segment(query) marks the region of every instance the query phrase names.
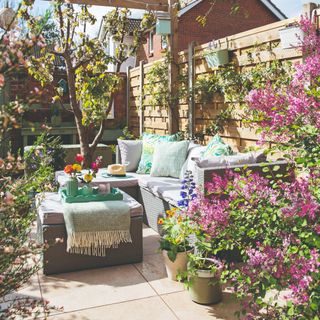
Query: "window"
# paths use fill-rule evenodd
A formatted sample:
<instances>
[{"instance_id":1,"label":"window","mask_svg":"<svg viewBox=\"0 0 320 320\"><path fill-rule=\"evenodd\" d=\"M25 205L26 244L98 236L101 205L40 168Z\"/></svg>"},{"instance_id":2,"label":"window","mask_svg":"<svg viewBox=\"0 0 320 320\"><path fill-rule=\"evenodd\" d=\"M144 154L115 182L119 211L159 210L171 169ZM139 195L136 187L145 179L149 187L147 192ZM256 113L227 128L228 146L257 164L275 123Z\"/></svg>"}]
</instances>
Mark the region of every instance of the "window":
<instances>
[{"instance_id":1,"label":"window","mask_svg":"<svg viewBox=\"0 0 320 320\"><path fill-rule=\"evenodd\" d=\"M154 33L155 32L151 31L149 33L149 54L152 54L154 51Z\"/></svg>"},{"instance_id":2,"label":"window","mask_svg":"<svg viewBox=\"0 0 320 320\"><path fill-rule=\"evenodd\" d=\"M114 103L114 99L113 98L112 107L107 117L107 119L114 119L115 117Z\"/></svg>"},{"instance_id":3,"label":"window","mask_svg":"<svg viewBox=\"0 0 320 320\"><path fill-rule=\"evenodd\" d=\"M163 36L162 34L161 39L161 49L167 49L168 45L167 38L167 36Z\"/></svg>"}]
</instances>

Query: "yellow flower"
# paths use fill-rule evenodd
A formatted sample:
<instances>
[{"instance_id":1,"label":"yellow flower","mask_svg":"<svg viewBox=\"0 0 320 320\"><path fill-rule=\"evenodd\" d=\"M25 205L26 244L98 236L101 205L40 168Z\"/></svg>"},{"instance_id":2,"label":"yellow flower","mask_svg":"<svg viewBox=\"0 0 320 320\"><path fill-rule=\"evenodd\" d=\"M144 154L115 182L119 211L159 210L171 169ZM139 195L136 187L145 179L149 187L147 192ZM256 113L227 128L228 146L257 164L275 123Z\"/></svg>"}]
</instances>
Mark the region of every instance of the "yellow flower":
<instances>
[{"instance_id":1,"label":"yellow flower","mask_svg":"<svg viewBox=\"0 0 320 320\"><path fill-rule=\"evenodd\" d=\"M83 180L87 183L90 183L92 181L93 177L91 174L88 173L83 176Z\"/></svg>"},{"instance_id":2,"label":"yellow flower","mask_svg":"<svg viewBox=\"0 0 320 320\"><path fill-rule=\"evenodd\" d=\"M159 218L158 220L158 224L161 225L164 223L164 219L163 218Z\"/></svg>"},{"instance_id":3,"label":"yellow flower","mask_svg":"<svg viewBox=\"0 0 320 320\"><path fill-rule=\"evenodd\" d=\"M72 166L73 170L77 172L81 172L82 168L80 164L73 164Z\"/></svg>"}]
</instances>

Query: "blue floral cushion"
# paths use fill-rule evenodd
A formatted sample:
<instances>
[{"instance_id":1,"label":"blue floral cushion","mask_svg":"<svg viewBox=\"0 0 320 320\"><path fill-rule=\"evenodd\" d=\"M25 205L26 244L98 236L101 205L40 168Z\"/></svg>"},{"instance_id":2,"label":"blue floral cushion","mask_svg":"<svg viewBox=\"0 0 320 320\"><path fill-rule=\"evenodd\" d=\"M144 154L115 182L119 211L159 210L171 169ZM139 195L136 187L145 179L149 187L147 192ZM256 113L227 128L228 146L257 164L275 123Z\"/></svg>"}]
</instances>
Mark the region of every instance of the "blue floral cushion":
<instances>
[{"instance_id":1,"label":"blue floral cushion","mask_svg":"<svg viewBox=\"0 0 320 320\"><path fill-rule=\"evenodd\" d=\"M235 154L234 153L231 147L223 141L219 135L215 135L211 140L204 151L202 152L201 157L203 159L213 156L220 156L224 155L226 156Z\"/></svg>"}]
</instances>

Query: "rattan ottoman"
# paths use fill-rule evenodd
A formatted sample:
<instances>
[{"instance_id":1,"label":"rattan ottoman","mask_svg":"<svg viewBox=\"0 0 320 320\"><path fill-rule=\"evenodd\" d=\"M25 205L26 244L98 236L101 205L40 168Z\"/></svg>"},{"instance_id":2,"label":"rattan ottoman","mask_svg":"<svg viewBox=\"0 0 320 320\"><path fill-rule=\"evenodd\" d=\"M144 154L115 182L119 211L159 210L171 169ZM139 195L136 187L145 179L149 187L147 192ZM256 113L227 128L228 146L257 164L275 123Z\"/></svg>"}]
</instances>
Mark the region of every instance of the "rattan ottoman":
<instances>
[{"instance_id":1,"label":"rattan ottoman","mask_svg":"<svg viewBox=\"0 0 320 320\"><path fill-rule=\"evenodd\" d=\"M100 257L68 253L66 250L66 244L67 236L59 193L46 193L39 196L37 210L38 215L37 224L37 232L39 243L46 243L48 248L43 252L43 271L45 275L68 272L79 270L132 263L141 262L143 257L142 234L143 206L124 192L124 201L130 206L131 224L130 230L132 239L132 243L126 243L120 244L118 248L112 248L107 250L106 257Z\"/></svg>"}]
</instances>

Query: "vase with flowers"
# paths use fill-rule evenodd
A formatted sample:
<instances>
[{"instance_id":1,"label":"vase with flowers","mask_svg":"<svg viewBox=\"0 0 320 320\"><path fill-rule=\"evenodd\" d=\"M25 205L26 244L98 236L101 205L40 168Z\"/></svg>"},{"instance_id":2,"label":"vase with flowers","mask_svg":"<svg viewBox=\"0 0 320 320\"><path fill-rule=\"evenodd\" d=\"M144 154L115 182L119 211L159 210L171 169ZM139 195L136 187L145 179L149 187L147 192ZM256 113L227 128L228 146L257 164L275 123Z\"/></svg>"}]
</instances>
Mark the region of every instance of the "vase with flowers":
<instances>
[{"instance_id":1,"label":"vase with flowers","mask_svg":"<svg viewBox=\"0 0 320 320\"><path fill-rule=\"evenodd\" d=\"M162 229L162 236L160 240L160 249L164 258L167 273L169 278L173 280L179 280L181 274L186 271L188 258L186 254L192 250L191 239L193 232L192 224L190 223L190 219L186 216L185 211L189 200L195 197L195 187L190 172L187 172L182 185L182 189L181 193L182 199L179 203L179 207L174 207L169 210L167 210L165 216L158 219L158 223Z\"/></svg>"},{"instance_id":2,"label":"vase with flowers","mask_svg":"<svg viewBox=\"0 0 320 320\"><path fill-rule=\"evenodd\" d=\"M91 183L94 177L96 177L96 175L99 170L102 160L102 156L98 156L95 161L91 163L91 167L88 169L86 173L79 177L80 181L84 183L84 184L81 190L82 195L90 195L93 193L93 189Z\"/></svg>"},{"instance_id":3,"label":"vase with flowers","mask_svg":"<svg viewBox=\"0 0 320 320\"><path fill-rule=\"evenodd\" d=\"M68 178L66 184L66 190L67 196L71 196L73 197L77 196L78 192L78 183L77 176L82 173L81 172L82 168L81 163L82 163L84 158L81 154L77 154L75 158L75 162L74 164L70 164L65 166L64 171L67 175L68 173Z\"/></svg>"}]
</instances>

